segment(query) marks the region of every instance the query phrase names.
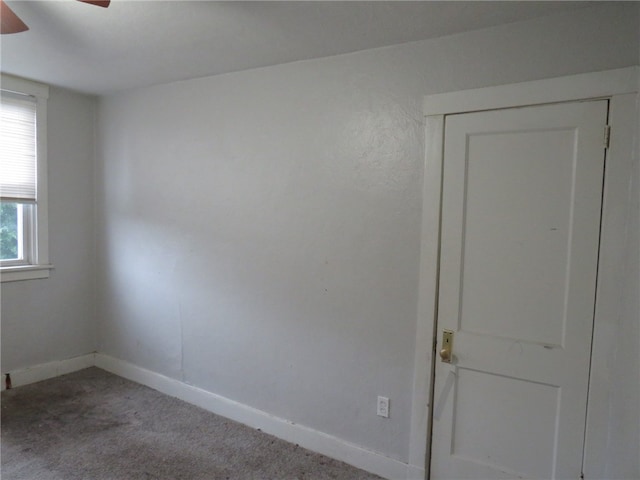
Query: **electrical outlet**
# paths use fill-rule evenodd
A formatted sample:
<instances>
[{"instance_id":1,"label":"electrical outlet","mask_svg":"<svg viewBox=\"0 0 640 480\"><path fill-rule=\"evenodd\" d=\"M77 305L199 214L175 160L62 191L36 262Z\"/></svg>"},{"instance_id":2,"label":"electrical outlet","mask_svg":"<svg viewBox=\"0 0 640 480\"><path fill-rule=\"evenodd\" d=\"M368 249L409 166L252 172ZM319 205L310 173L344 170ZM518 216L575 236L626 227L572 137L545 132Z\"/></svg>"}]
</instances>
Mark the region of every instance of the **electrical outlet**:
<instances>
[{"instance_id":1,"label":"electrical outlet","mask_svg":"<svg viewBox=\"0 0 640 480\"><path fill-rule=\"evenodd\" d=\"M386 418L390 417L389 416L389 398L381 396L378 396L377 403L377 415Z\"/></svg>"}]
</instances>

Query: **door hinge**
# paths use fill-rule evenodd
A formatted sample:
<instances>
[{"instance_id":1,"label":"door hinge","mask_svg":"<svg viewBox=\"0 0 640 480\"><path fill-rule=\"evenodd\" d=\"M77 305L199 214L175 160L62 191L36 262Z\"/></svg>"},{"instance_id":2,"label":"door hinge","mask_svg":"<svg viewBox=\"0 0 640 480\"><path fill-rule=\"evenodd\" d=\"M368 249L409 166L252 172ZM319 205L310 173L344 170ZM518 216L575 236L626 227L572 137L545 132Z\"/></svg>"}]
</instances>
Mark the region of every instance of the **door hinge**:
<instances>
[{"instance_id":1,"label":"door hinge","mask_svg":"<svg viewBox=\"0 0 640 480\"><path fill-rule=\"evenodd\" d=\"M603 141L605 149L610 147L610 145L611 127L608 125L606 125L604 129L604 137Z\"/></svg>"}]
</instances>

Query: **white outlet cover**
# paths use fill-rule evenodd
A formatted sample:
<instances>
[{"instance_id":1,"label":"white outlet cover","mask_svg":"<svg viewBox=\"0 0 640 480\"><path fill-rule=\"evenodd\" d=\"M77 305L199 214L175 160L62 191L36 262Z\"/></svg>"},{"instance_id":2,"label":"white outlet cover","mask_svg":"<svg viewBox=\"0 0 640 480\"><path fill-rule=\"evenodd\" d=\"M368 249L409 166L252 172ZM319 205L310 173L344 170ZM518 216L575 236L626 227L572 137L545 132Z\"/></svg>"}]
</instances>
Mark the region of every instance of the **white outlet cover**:
<instances>
[{"instance_id":1,"label":"white outlet cover","mask_svg":"<svg viewBox=\"0 0 640 480\"><path fill-rule=\"evenodd\" d=\"M390 402L388 397L378 396L377 405L377 415L386 418L390 417L389 416L389 406Z\"/></svg>"}]
</instances>

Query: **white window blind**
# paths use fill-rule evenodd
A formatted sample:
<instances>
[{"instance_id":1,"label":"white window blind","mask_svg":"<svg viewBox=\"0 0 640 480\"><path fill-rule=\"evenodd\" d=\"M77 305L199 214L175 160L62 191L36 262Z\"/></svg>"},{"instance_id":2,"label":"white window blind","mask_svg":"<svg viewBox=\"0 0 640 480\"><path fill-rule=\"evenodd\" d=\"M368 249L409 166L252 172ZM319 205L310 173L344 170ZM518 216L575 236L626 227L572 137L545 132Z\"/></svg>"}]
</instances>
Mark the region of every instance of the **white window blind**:
<instances>
[{"instance_id":1,"label":"white window blind","mask_svg":"<svg viewBox=\"0 0 640 480\"><path fill-rule=\"evenodd\" d=\"M2 91L0 97L0 200L5 201L10 201L22 203L31 203L36 201L36 102L33 97Z\"/></svg>"}]
</instances>

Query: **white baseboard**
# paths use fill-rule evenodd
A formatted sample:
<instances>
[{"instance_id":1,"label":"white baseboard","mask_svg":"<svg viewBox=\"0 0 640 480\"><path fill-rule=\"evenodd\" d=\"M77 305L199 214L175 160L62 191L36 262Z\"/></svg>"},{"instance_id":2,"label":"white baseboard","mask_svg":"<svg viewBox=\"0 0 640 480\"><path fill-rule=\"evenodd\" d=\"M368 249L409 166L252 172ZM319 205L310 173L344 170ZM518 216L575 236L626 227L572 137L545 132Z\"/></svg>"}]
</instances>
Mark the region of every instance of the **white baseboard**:
<instances>
[{"instance_id":1,"label":"white baseboard","mask_svg":"<svg viewBox=\"0 0 640 480\"><path fill-rule=\"evenodd\" d=\"M52 378L70 373L90 367L95 366L95 353L84 355L62 360L49 362L30 367L2 373L9 373L11 377L13 387L21 386ZM2 377L2 390L5 390L5 379Z\"/></svg>"},{"instance_id":2,"label":"white baseboard","mask_svg":"<svg viewBox=\"0 0 640 480\"><path fill-rule=\"evenodd\" d=\"M315 452L322 454L383 477L394 480L418 478L417 469L404 463L319 431L297 424L204 390L104 354L96 353L95 358L95 366L110 372L200 407L217 414L262 431Z\"/></svg>"}]
</instances>

